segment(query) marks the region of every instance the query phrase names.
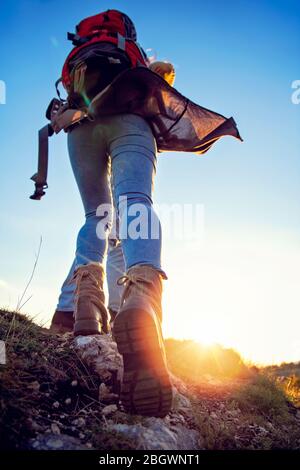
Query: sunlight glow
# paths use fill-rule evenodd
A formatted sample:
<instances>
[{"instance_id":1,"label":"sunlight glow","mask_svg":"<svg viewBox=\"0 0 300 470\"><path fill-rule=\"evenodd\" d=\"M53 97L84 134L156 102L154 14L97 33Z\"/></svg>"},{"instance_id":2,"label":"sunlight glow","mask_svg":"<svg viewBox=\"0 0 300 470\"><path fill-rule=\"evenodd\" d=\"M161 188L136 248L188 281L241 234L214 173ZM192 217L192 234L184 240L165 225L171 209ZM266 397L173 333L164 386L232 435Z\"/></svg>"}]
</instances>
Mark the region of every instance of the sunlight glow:
<instances>
[{"instance_id":1,"label":"sunlight glow","mask_svg":"<svg viewBox=\"0 0 300 470\"><path fill-rule=\"evenodd\" d=\"M232 241L226 234L218 234L216 238L211 234L204 243L173 246L172 257L167 260L169 280L165 286L165 297L164 302L165 310L164 331L166 336L182 339L190 338L205 345L218 344L236 349L245 358L256 363L273 363L299 360L299 343L296 332L286 323L284 313L286 309L296 319L299 308L299 300L297 282L300 272L300 250L292 241L281 237L271 240L266 235L256 243L243 233ZM174 259L182 267L180 273L174 264ZM289 338L289 348L286 341L282 341L282 337Z\"/></svg>"}]
</instances>

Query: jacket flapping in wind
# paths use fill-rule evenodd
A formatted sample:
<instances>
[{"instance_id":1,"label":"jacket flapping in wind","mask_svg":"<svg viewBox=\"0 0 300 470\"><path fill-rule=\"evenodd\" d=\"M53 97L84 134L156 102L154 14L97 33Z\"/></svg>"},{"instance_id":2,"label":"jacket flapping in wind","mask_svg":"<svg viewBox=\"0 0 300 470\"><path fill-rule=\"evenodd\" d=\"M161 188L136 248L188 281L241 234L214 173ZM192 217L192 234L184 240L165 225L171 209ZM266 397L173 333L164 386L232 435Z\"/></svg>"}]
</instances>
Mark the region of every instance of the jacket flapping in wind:
<instances>
[{"instance_id":1,"label":"jacket flapping in wind","mask_svg":"<svg viewBox=\"0 0 300 470\"><path fill-rule=\"evenodd\" d=\"M194 103L171 86L159 75L145 67L137 67L123 71L103 90L91 101L88 110L88 114L93 117L105 115L124 113L133 113L141 116L149 122L156 140L158 151L170 151L193 152L197 154L204 154L221 136L230 135L242 141L235 122L233 118L227 118L222 115Z\"/></svg>"}]
</instances>

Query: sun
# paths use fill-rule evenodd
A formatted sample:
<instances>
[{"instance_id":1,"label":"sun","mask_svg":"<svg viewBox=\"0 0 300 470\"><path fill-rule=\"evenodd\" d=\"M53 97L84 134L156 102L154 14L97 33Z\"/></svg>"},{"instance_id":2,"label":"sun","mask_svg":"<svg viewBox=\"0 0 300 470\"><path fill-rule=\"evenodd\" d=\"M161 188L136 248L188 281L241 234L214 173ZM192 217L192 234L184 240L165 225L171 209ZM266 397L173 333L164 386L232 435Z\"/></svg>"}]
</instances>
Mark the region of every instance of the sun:
<instances>
[{"instance_id":1,"label":"sun","mask_svg":"<svg viewBox=\"0 0 300 470\"><path fill-rule=\"evenodd\" d=\"M232 346L231 342L231 325L227 325L222 322L218 323L214 321L212 316L209 318L189 317L185 319L184 323L180 317L180 314L176 315L176 310L173 310L173 317L166 319L164 326L164 332L167 337L171 337L183 340L184 339L192 340L206 347L210 347L219 344L228 347Z\"/></svg>"}]
</instances>

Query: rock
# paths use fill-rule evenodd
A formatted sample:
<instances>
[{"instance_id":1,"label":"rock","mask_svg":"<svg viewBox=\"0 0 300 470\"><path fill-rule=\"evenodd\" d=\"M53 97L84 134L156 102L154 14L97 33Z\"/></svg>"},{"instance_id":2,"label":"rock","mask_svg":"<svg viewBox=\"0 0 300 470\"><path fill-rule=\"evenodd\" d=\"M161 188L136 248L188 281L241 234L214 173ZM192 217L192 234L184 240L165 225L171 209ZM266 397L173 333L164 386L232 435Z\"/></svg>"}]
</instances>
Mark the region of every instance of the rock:
<instances>
[{"instance_id":1,"label":"rock","mask_svg":"<svg viewBox=\"0 0 300 470\"><path fill-rule=\"evenodd\" d=\"M86 425L86 420L84 418L80 417L76 419L72 422L72 424L73 426L81 428L82 427Z\"/></svg>"},{"instance_id":2,"label":"rock","mask_svg":"<svg viewBox=\"0 0 300 470\"><path fill-rule=\"evenodd\" d=\"M58 425L56 423L52 423L51 426L51 430L54 435L59 435L61 432Z\"/></svg>"},{"instance_id":3,"label":"rock","mask_svg":"<svg viewBox=\"0 0 300 470\"><path fill-rule=\"evenodd\" d=\"M102 382L107 382L114 380L113 386L115 390L119 390L122 378L123 364L122 356L118 352L116 343L112 339L111 335L95 335L93 336L79 336L74 339L74 347L77 353L81 357L82 361L95 371L96 374L100 377Z\"/></svg>"},{"instance_id":4,"label":"rock","mask_svg":"<svg viewBox=\"0 0 300 470\"><path fill-rule=\"evenodd\" d=\"M102 414L105 416L107 416L117 411L117 406L113 404L114 405L109 405L103 408L102 410Z\"/></svg>"},{"instance_id":5,"label":"rock","mask_svg":"<svg viewBox=\"0 0 300 470\"><path fill-rule=\"evenodd\" d=\"M258 426L257 431L262 434L268 434L268 432L264 427L260 426Z\"/></svg>"},{"instance_id":6,"label":"rock","mask_svg":"<svg viewBox=\"0 0 300 470\"><path fill-rule=\"evenodd\" d=\"M109 430L117 432L134 441L137 449L148 450L191 450L199 448L199 442L200 437L197 431L193 430L189 430L185 427L181 425L177 425L170 429L161 418L147 418L145 422L133 425L121 424L113 424L108 427Z\"/></svg>"},{"instance_id":7,"label":"rock","mask_svg":"<svg viewBox=\"0 0 300 470\"><path fill-rule=\"evenodd\" d=\"M167 417L163 419L157 418L146 418L135 416L132 424L132 417L123 413L117 416L123 421L115 424L115 420L106 419L106 430L117 432L121 435L134 441L136 449L153 450L186 450L199 449L199 445L202 444L201 437L194 420L194 410L189 399L190 393L187 386L179 379L171 374L174 394L174 407ZM99 376L102 382L99 388L99 400L103 402L111 398L115 400L117 396L110 392L110 388L117 385L113 383L108 387L108 380L116 378L119 384L122 378L123 362L116 345L110 335L94 335L96 336L78 337L74 339L74 347L81 360ZM103 407L102 413L103 417L109 417L119 409L114 403Z\"/></svg>"},{"instance_id":8,"label":"rock","mask_svg":"<svg viewBox=\"0 0 300 470\"><path fill-rule=\"evenodd\" d=\"M110 336L106 335L97 335L93 336L81 336L77 337L74 341L75 349L77 349L86 362L91 361L96 367L96 371L98 367L102 373L102 366L105 365L104 370L115 370L117 368L122 366L122 358L117 349L117 346Z\"/></svg>"},{"instance_id":9,"label":"rock","mask_svg":"<svg viewBox=\"0 0 300 470\"><path fill-rule=\"evenodd\" d=\"M175 400L174 400L176 404L175 407L178 410L183 409L187 409L191 407L191 404L189 399L181 393L179 392L175 389L174 392L176 396L175 395Z\"/></svg>"},{"instance_id":10,"label":"rock","mask_svg":"<svg viewBox=\"0 0 300 470\"><path fill-rule=\"evenodd\" d=\"M36 450L87 450L87 447L80 442L80 440L70 436L62 434L58 436L54 434L49 434L45 435L39 435L35 438L29 441L29 449Z\"/></svg>"},{"instance_id":11,"label":"rock","mask_svg":"<svg viewBox=\"0 0 300 470\"><path fill-rule=\"evenodd\" d=\"M99 387L99 400L101 401L107 399L107 398L110 394L110 390L108 388L105 384L106 383L101 383Z\"/></svg>"},{"instance_id":12,"label":"rock","mask_svg":"<svg viewBox=\"0 0 300 470\"><path fill-rule=\"evenodd\" d=\"M101 383L99 389L99 401L103 403L114 403L118 401L118 395L114 393L111 393L110 389L103 383Z\"/></svg>"}]
</instances>

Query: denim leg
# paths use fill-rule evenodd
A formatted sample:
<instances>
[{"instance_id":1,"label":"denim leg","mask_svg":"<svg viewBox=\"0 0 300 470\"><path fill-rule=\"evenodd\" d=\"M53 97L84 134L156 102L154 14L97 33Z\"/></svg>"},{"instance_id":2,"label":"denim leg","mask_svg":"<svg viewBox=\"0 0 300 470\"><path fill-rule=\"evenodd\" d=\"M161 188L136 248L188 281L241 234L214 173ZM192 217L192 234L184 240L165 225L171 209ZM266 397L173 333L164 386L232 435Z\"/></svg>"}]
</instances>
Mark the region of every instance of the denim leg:
<instances>
[{"instance_id":1,"label":"denim leg","mask_svg":"<svg viewBox=\"0 0 300 470\"><path fill-rule=\"evenodd\" d=\"M125 115L116 115L100 119L95 122L87 122L75 128L68 135L68 144L71 164L84 206L86 220L78 235L77 243L76 256L70 271L62 287L57 309L67 311L73 310L74 294L74 285L68 283L74 271L79 264L86 264L91 261L102 262L106 251L106 239L100 238L97 234L97 227L101 220L105 222L108 217L99 217L96 212L99 204L111 204L111 196L108 169L108 152L111 156L114 200L121 217L121 232L128 235L122 242L124 258L120 257L120 248L108 254L108 280L111 297L109 301L110 308L116 308L121 291L118 287L114 286L118 270L122 271L121 262L125 260L127 269L137 264L148 264L160 270L166 278L165 272L161 270L161 230L159 220L153 209L152 202L153 181L156 167L156 143L150 128L145 120L135 115L127 114ZM134 225L140 208L143 216L139 218L143 226L139 239L134 239L130 230ZM108 233L111 226L109 222L104 226ZM155 236L151 236L151 229L154 225Z\"/></svg>"},{"instance_id":2,"label":"denim leg","mask_svg":"<svg viewBox=\"0 0 300 470\"><path fill-rule=\"evenodd\" d=\"M115 125L110 127L109 152L111 160L114 200L118 211L120 223L120 233L125 261L126 269L138 264L148 264L159 270L166 276L161 267L161 229L159 220L153 208L152 195L154 178L156 170L156 143L149 125L143 118L130 114L117 116Z\"/></svg>"},{"instance_id":3,"label":"denim leg","mask_svg":"<svg viewBox=\"0 0 300 470\"><path fill-rule=\"evenodd\" d=\"M107 236L111 227L111 219L105 215L100 216L97 212L97 208L102 204L111 204L111 197L108 173L108 160L106 142L103 132L103 125L99 122L86 122L72 130L68 135L68 144L70 159L74 175L79 189L85 212L85 222L78 234L77 241L76 258L76 266L93 262L103 263L107 245ZM101 230L102 236L98 236Z\"/></svg>"},{"instance_id":4,"label":"denim leg","mask_svg":"<svg viewBox=\"0 0 300 470\"><path fill-rule=\"evenodd\" d=\"M96 212L99 204L111 202L111 194L108 182L108 159L106 149L105 137L103 134L103 124L98 123L87 123L82 126L75 128L68 136L68 143L70 159L73 171L81 196L85 212L85 222L78 234L76 248L76 255L67 277L62 286L57 306L57 310L66 311L74 311L74 304L75 284L70 282L75 270L78 265L90 263L90 261L103 262L104 254L106 250L106 241L99 239L97 232L97 228L102 218L98 216Z\"/></svg>"},{"instance_id":5,"label":"denim leg","mask_svg":"<svg viewBox=\"0 0 300 470\"><path fill-rule=\"evenodd\" d=\"M124 287L117 284L118 279L125 274L125 264L124 260L122 247L122 243L118 242L116 244L112 244L109 240L107 259L106 266L107 283L108 291L108 308L118 313L121 303L121 298L124 288Z\"/></svg>"},{"instance_id":6,"label":"denim leg","mask_svg":"<svg viewBox=\"0 0 300 470\"><path fill-rule=\"evenodd\" d=\"M106 250L106 238L100 239L97 234L97 227L103 218L97 216L97 209L100 204L105 203L110 203L111 198L108 180L108 160L105 139L103 135L101 127L92 122L88 122L75 128L68 135L68 147L71 165L79 189L85 212L85 222L78 234L76 248L75 258L68 274L62 286L57 306L57 310L66 311L74 311L74 298L75 284L70 282L75 270L78 265L87 264L92 261L102 263Z\"/></svg>"},{"instance_id":7,"label":"denim leg","mask_svg":"<svg viewBox=\"0 0 300 470\"><path fill-rule=\"evenodd\" d=\"M74 258L74 260L71 267L66 279L65 280L62 286L61 291L56 309L60 311L68 311L73 312L74 310L74 300L75 288L75 284L73 283L70 284L70 281L74 273L75 268L76 264L76 260Z\"/></svg>"}]
</instances>

